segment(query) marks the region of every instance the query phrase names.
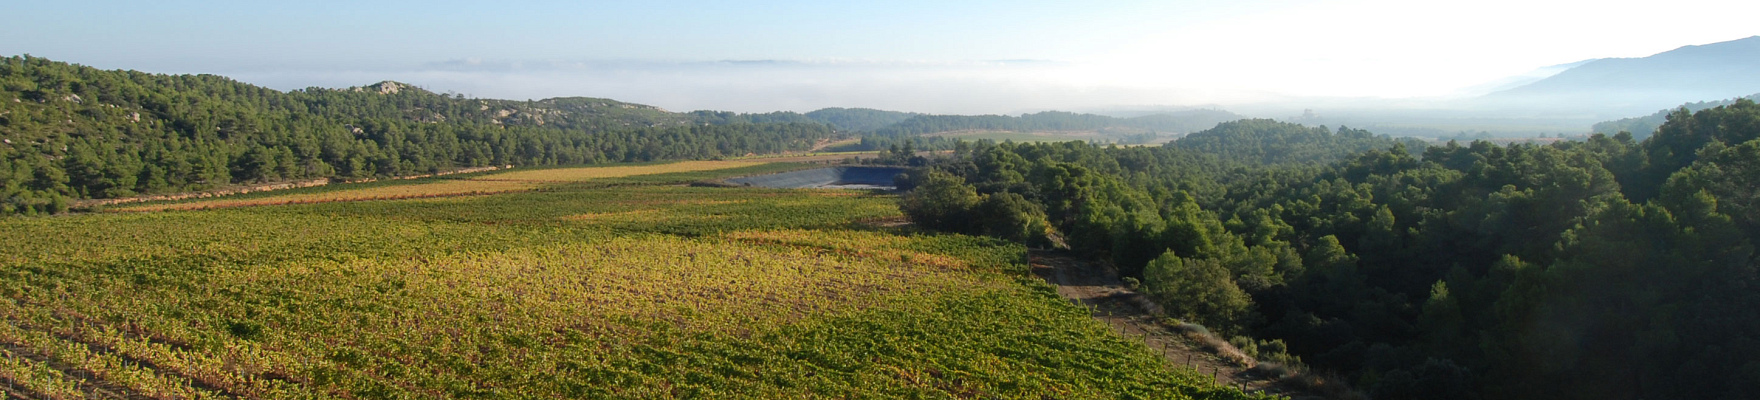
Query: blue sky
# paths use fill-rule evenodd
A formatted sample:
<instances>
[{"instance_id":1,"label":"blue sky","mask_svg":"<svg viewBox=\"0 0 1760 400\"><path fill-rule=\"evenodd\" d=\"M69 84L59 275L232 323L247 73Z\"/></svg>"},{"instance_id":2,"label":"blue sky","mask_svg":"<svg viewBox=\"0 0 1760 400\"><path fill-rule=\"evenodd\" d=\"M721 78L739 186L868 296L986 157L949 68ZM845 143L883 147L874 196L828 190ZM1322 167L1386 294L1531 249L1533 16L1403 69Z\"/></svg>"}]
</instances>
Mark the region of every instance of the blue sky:
<instances>
[{"instance_id":1,"label":"blue sky","mask_svg":"<svg viewBox=\"0 0 1760 400\"><path fill-rule=\"evenodd\" d=\"M1192 12L1218 13L1209 5L1176 10L1156 2L1121 2L1100 8L1069 2L992 1L951 3L922 1L868 2L785 1L781 2L566 2L562 1L490 2L423 1L373 2L320 1L300 2L135 2L57 1L17 4L6 7L27 19L12 19L3 30L16 40L6 50L26 50L66 58L91 58L94 62L145 63L184 67L191 58L218 68L249 68L290 63L329 67L395 66L448 59L568 60L874 59L903 60L1070 59L1082 57L1114 36L1174 20L1196 20Z\"/></svg>"},{"instance_id":2,"label":"blue sky","mask_svg":"<svg viewBox=\"0 0 1760 400\"><path fill-rule=\"evenodd\" d=\"M1629 1L1567 2L1496 0L1451 3L1378 0L1263 1L931 2L718 1L714 2L330 2L61 1L0 1L10 18L0 26L0 54L29 54L104 68L173 73L216 73L280 89L361 85L392 78L437 90L500 98L608 97L678 109L766 110L858 106L937 112L1009 112L1053 108L1073 109L1126 105L1196 105L1262 102L1291 97L1428 97L1458 95L1463 88L1545 66L1599 57L1637 57L1687 45L1737 39L1760 33L1749 20L1760 8L1750 2L1694 0L1662 3ZM726 60L776 60L771 63L730 63Z\"/></svg>"}]
</instances>

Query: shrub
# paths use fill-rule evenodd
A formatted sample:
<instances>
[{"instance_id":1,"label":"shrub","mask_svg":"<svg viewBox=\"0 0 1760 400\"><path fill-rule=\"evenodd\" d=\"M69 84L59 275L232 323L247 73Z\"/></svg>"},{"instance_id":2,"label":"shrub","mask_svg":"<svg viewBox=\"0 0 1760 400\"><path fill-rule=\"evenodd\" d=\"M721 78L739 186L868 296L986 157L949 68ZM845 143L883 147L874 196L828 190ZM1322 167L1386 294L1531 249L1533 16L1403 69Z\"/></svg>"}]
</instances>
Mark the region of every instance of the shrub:
<instances>
[{"instance_id":1,"label":"shrub","mask_svg":"<svg viewBox=\"0 0 1760 400\"><path fill-rule=\"evenodd\" d=\"M975 225L972 216L972 212L982 200L973 187L966 185L963 178L940 171L930 171L924 178L924 183L900 197L900 209L914 222L924 227L953 232L971 232Z\"/></svg>"},{"instance_id":2,"label":"shrub","mask_svg":"<svg viewBox=\"0 0 1760 400\"><path fill-rule=\"evenodd\" d=\"M982 219L979 223L983 234L1031 245L1042 245L1050 243L1047 238L1050 227L1042 207L1015 193L1002 192L986 196L976 209L978 214Z\"/></svg>"},{"instance_id":3,"label":"shrub","mask_svg":"<svg viewBox=\"0 0 1760 400\"><path fill-rule=\"evenodd\" d=\"M1252 305L1248 295L1236 285L1229 271L1217 260L1182 259L1169 250L1145 267L1143 283L1146 292L1159 301L1171 316L1185 320L1199 322L1213 329L1224 332L1233 332L1239 329L1241 323L1249 319Z\"/></svg>"}]
</instances>

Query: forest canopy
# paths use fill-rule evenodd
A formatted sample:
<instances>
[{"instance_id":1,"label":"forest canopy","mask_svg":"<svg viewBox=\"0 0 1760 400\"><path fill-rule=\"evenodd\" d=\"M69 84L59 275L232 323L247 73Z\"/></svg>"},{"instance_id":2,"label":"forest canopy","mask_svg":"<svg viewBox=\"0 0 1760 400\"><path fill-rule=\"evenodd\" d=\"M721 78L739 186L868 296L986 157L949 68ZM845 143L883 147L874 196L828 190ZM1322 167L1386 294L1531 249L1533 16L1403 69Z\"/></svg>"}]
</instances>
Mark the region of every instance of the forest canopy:
<instances>
[{"instance_id":1,"label":"forest canopy","mask_svg":"<svg viewBox=\"0 0 1760 400\"><path fill-rule=\"evenodd\" d=\"M1719 106L1726 106L1734 103L1736 99L1696 102L1684 104L1674 109L1662 110L1646 116L1599 122L1592 126L1591 132L1612 136L1622 132L1631 133L1637 141L1647 139L1660 126L1667 121L1669 115L1680 109L1684 109L1689 113ZM1760 100L1760 93L1741 97L1750 100Z\"/></svg>"},{"instance_id":2,"label":"forest canopy","mask_svg":"<svg viewBox=\"0 0 1760 400\"><path fill-rule=\"evenodd\" d=\"M349 89L312 88L284 93L212 75L165 75L126 71L108 71L27 56L0 58L0 195L0 215L62 212L72 200L203 190L233 184L316 178L360 178L397 176L492 165L555 165L676 159L699 159L804 150L838 135L831 127L808 120L764 119L707 122L700 117L604 99L566 98L529 101L487 100L435 93L392 81Z\"/></svg>"},{"instance_id":3,"label":"forest canopy","mask_svg":"<svg viewBox=\"0 0 1760 400\"><path fill-rule=\"evenodd\" d=\"M1760 106L1746 99L1692 113L1678 109L1642 143L1628 134L1591 136L1587 141L1501 146L1486 142L1419 147L1346 127L1332 130L1262 120L1228 123L1160 147L1104 147L1083 143L1025 144L983 142L903 178L902 186L958 195L905 195L905 214L932 224L937 216L961 215L960 222L993 219L977 199L1018 197L1043 214L1008 213L1003 219L1042 215L1051 235L1062 235L1072 250L1111 262L1175 317L1207 325L1212 331L1287 342L1287 351L1312 367L1338 372L1376 399L1558 399L1753 398L1760 395L1760 283L1754 251L1760 225ZM931 225L971 233L989 232L971 224Z\"/></svg>"},{"instance_id":4,"label":"forest canopy","mask_svg":"<svg viewBox=\"0 0 1760 400\"><path fill-rule=\"evenodd\" d=\"M211 75L169 75L103 70L28 56L0 58L0 191L0 215L64 212L73 201L207 190L229 185L320 178L352 179L401 176L493 165L541 166L680 159L698 159L808 150L829 140L862 136L862 140L834 150L891 150L895 148L950 149L955 141L918 134L971 129L1038 130L1085 130L1117 128L1169 132L1201 129L1239 116L1218 110L1197 110L1125 119L1088 114L1049 112L1019 116L943 116L857 108L829 108L808 112L737 113L716 111L672 112L655 107L598 98L573 97L526 101L464 98L390 81L344 89L311 88L282 92Z\"/></svg>"}]
</instances>

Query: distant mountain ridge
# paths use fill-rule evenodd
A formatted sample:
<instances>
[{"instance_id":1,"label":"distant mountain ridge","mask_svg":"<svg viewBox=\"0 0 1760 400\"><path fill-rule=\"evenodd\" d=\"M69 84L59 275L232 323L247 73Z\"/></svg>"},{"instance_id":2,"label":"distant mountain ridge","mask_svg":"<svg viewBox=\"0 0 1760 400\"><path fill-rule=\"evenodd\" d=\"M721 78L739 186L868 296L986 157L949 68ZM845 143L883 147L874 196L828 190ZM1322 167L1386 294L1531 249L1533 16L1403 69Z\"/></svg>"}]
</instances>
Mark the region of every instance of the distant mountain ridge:
<instances>
[{"instance_id":1,"label":"distant mountain ridge","mask_svg":"<svg viewBox=\"0 0 1760 400\"><path fill-rule=\"evenodd\" d=\"M468 99L480 104L479 110L463 110L476 122L500 125L545 126L569 128L653 127L686 125L775 124L820 124L845 132L875 134L886 136L906 136L966 130L1044 131L1122 130L1173 133L1188 133L1211 128L1222 122L1238 120L1246 117L1219 109L1199 109L1164 112L1128 118L1121 118L1095 114L1049 111L1016 116L1004 115L940 115L861 108L825 108L804 113L785 111L762 113L743 113L707 110L675 112L654 106L593 97L560 97L531 101ZM392 81L385 81L371 85L341 89L347 91L389 94L408 92L445 97L410 84ZM420 107L405 110L405 118L421 122L444 122L445 117Z\"/></svg>"},{"instance_id":2,"label":"distant mountain ridge","mask_svg":"<svg viewBox=\"0 0 1760 400\"><path fill-rule=\"evenodd\" d=\"M739 113L720 111L695 111L690 114L701 122L722 124L731 123L815 123L829 126L842 131L861 132L871 132L896 123L901 122L922 114L861 108L834 108L821 109L805 113L782 111L766 113Z\"/></svg>"},{"instance_id":3,"label":"distant mountain ridge","mask_svg":"<svg viewBox=\"0 0 1760 400\"><path fill-rule=\"evenodd\" d=\"M1760 92L1760 35L1742 39L1702 45L1691 45L1641 58L1610 58L1591 61L1529 84L1487 95L1486 100L1511 102L1514 106L1532 106L1569 107L1581 104L1599 104L1628 113L1635 107L1641 112L1698 99L1727 98Z\"/></svg>"},{"instance_id":4,"label":"distant mountain ridge","mask_svg":"<svg viewBox=\"0 0 1760 400\"><path fill-rule=\"evenodd\" d=\"M1129 118L1120 118L1102 115L1054 111L1017 115L918 115L874 131L874 133L885 136L900 136L929 134L967 130L987 130L1020 132L1043 131L1092 131L1113 130L1134 133L1187 133L1211 128L1220 123L1247 118L1224 110L1200 109L1155 114Z\"/></svg>"},{"instance_id":5,"label":"distant mountain ridge","mask_svg":"<svg viewBox=\"0 0 1760 400\"><path fill-rule=\"evenodd\" d=\"M1241 115L1218 109L1199 109L1164 112L1128 118L1094 114L1059 111L1047 111L1017 115L940 115L858 108L826 108L805 113L783 111L766 113L739 113L719 111L693 111L687 115L702 123L717 124L752 123L814 123L826 125L844 131L892 137L922 135L963 131L1045 132L1050 131L1110 131L1116 133L1151 133L1176 134L1193 132L1211 128L1223 122L1247 119Z\"/></svg>"},{"instance_id":6,"label":"distant mountain ridge","mask_svg":"<svg viewBox=\"0 0 1760 400\"><path fill-rule=\"evenodd\" d=\"M1534 83L1585 64L1601 60L1602 59L1588 59L1575 62L1542 67L1520 74L1511 76L1461 89L1460 92L1464 94L1480 95L1499 92L1517 88Z\"/></svg>"}]
</instances>

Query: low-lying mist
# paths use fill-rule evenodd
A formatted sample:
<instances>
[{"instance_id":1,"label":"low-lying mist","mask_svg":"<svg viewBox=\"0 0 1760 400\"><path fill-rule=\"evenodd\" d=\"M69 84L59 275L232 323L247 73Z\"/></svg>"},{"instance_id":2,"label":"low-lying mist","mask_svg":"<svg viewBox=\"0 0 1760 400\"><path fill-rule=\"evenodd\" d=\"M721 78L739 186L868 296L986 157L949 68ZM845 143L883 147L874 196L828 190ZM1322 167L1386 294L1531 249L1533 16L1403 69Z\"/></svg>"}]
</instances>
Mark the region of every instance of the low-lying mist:
<instances>
[{"instance_id":1,"label":"low-lying mist","mask_svg":"<svg viewBox=\"0 0 1760 400\"><path fill-rule=\"evenodd\" d=\"M1181 104L1255 101L1271 98L1270 94L1173 89L1084 80L1071 74L1072 64L1027 60L932 62L840 60L806 61L766 60L696 62L560 62L518 63L463 60L395 70L274 71L244 71L226 74L244 81L285 90L314 86L337 87L357 86L388 79L410 83L438 92L453 92L475 97L522 99L580 96L611 98L677 110L705 109L744 112L805 111L827 107L859 107L942 114L989 114L1100 108L1122 104Z\"/></svg>"},{"instance_id":2,"label":"low-lying mist","mask_svg":"<svg viewBox=\"0 0 1760 400\"><path fill-rule=\"evenodd\" d=\"M1645 115L1687 102L1723 99L1753 93L1740 90L1681 86L1614 90L1542 91L1526 90L1537 81L1581 63L1542 68L1533 73L1468 88L1449 96L1391 98L1291 96L1219 80L1205 83L1203 76L1175 77L1135 76L1092 65L1034 60L939 62L852 60L793 60L518 62L456 60L409 67L374 70L253 70L224 73L240 80L285 90L314 86L333 87L357 86L390 79L413 84L438 92L499 99L537 99L557 97L601 97L652 105L676 111L715 110L743 112L806 111L828 107L857 107L938 114L1014 114L1051 110L1086 112L1128 117L1189 108L1221 108L1255 118L1273 118L1314 125L1344 125L1399 136L1451 137L1470 132L1499 136L1572 135L1586 133L1595 122Z\"/></svg>"}]
</instances>

